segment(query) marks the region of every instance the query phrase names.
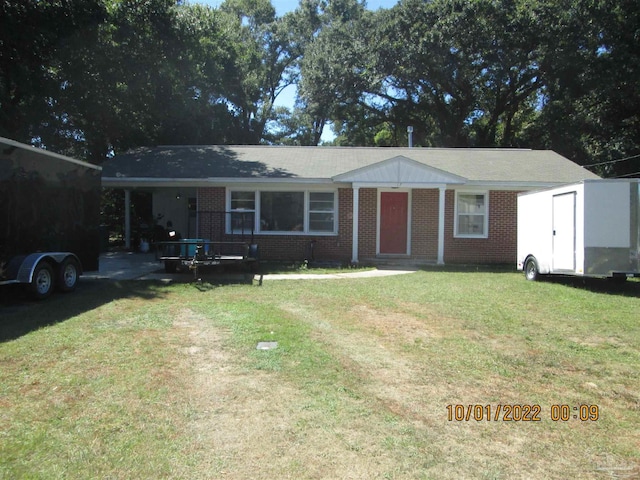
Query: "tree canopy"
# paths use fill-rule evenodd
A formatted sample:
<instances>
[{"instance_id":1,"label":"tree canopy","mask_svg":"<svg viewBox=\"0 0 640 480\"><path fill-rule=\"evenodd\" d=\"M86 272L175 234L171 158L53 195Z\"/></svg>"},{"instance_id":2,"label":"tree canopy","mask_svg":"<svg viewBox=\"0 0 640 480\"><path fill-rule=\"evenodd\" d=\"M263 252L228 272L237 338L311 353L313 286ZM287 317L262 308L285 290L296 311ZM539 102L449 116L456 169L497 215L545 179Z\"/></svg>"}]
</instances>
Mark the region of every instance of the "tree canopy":
<instances>
[{"instance_id":1,"label":"tree canopy","mask_svg":"<svg viewBox=\"0 0 640 480\"><path fill-rule=\"evenodd\" d=\"M218 9L178 0L4 0L0 2L0 135L100 163L111 154L146 144L287 144L318 145L324 132L331 126L337 145L370 146L407 145L406 126L414 126L414 145L442 147L519 147L552 149L607 176L630 176L640 171L640 8L631 0L400 0L393 8L370 11L363 0L301 0L297 9L279 17L269 0L225 0ZM297 86L297 101L292 108L276 106L277 97L289 85Z\"/></svg>"}]
</instances>

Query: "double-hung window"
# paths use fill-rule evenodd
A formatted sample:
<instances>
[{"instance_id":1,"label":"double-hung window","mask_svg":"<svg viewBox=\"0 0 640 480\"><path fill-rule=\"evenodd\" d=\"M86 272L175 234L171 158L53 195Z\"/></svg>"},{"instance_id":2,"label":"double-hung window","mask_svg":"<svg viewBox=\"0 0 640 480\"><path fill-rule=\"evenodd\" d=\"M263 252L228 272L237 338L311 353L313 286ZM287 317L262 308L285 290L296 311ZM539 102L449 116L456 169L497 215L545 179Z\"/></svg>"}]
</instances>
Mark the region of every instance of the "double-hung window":
<instances>
[{"instance_id":1,"label":"double-hung window","mask_svg":"<svg viewBox=\"0 0 640 480\"><path fill-rule=\"evenodd\" d=\"M290 191L262 190L258 191L240 190L231 190L228 195L229 209L231 213L231 225L227 228L236 233L244 224L246 232L246 221L252 221L255 233L336 234L337 206L337 195L335 191ZM247 213L252 214L251 219L247 220ZM242 212L244 223L239 217Z\"/></svg>"},{"instance_id":2,"label":"double-hung window","mask_svg":"<svg viewBox=\"0 0 640 480\"><path fill-rule=\"evenodd\" d=\"M230 195L230 224L226 229L236 233L246 233L254 230L255 220L255 192L251 191L232 191Z\"/></svg>"},{"instance_id":3,"label":"double-hung window","mask_svg":"<svg viewBox=\"0 0 640 480\"><path fill-rule=\"evenodd\" d=\"M335 226L335 194L332 192L309 192L309 226L308 230L311 232L321 232L330 233L334 232Z\"/></svg>"},{"instance_id":4,"label":"double-hung window","mask_svg":"<svg viewBox=\"0 0 640 480\"><path fill-rule=\"evenodd\" d=\"M488 234L488 197L487 193L478 193L456 192L455 235L458 237L487 238Z\"/></svg>"}]
</instances>

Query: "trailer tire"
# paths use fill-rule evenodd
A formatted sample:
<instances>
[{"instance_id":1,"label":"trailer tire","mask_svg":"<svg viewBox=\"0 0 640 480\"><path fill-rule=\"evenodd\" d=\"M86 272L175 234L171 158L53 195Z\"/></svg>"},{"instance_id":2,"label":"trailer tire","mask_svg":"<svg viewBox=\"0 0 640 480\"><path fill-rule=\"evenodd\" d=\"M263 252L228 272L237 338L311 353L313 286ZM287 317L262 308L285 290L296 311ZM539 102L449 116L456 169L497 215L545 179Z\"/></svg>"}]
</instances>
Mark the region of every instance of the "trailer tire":
<instances>
[{"instance_id":1,"label":"trailer tire","mask_svg":"<svg viewBox=\"0 0 640 480\"><path fill-rule=\"evenodd\" d=\"M50 264L46 261L41 261L36 266L34 270L31 283L29 285L29 289L33 297L37 300L42 300L48 297L53 291L55 282L54 279L54 271Z\"/></svg>"},{"instance_id":2,"label":"trailer tire","mask_svg":"<svg viewBox=\"0 0 640 480\"><path fill-rule=\"evenodd\" d=\"M540 279L540 275L536 259L533 257L529 257L525 262L524 270L525 278L530 281L535 281Z\"/></svg>"},{"instance_id":3,"label":"trailer tire","mask_svg":"<svg viewBox=\"0 0 640 480\"><path fill-rule=\"evenodd\" d=\"M80 268L78 261L74 258L68 257L59 266L56 285L61 292L71 292L75 290L79 276Z\"/></svg>"}]
</instances>

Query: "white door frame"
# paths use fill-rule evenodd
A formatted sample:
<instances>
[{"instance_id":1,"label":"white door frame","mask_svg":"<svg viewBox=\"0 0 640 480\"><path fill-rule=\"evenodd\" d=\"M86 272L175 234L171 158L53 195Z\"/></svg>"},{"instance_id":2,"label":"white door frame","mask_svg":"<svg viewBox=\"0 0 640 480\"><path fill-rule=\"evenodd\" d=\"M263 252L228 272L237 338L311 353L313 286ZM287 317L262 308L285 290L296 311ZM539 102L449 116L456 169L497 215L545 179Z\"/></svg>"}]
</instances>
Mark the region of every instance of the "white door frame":
<instances>
[{"instance_id":1,"label":"white door frame","mask_svg":"<svg viewBox=\"0 0 640 480\"><path fill-rule=\"evenodd\" d=\"M376 229L376 255L393 255L406 256L411 254L411 235L412 227L411 223L412 213L412 189L408 188L378 188L377 193ZM380 233L381 221L380 217L381 209L381 192L403 193L407 193L407 241L405 253L397 254L381 254L380 249Z\"/></svg>"}]
</instances>

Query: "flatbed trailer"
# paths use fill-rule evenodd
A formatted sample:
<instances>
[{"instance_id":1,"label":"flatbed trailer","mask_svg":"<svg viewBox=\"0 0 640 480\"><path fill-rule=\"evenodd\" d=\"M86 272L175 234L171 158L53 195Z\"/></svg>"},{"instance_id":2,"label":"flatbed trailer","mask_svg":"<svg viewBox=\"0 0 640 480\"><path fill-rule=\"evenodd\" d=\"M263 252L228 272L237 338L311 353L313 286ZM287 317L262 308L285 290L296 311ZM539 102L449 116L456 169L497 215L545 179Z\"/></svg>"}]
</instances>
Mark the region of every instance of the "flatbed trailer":
<instances>
[{"instance_id":1,"label":"flatbed trailer","mask_svg":"<svg viewBox=\"0 0 640 480\"><path fill-rule=\"evenodd\" d=\"M257 272L259 268L259 252L258 245L254 243L253 230L253 213L237 212L198 212L197 218L207 217L208 221L204 223L210 226L208 238L169 240L155 243L156 259L163 262L166 273L174 273L180 270L188 270L194 272L194 278L198 279L201 268L216 267L224 267L230 265L237 265L246 266L251 272ZM234 225L240 228L233 228Z\"/></svg>"}]
</instances>

